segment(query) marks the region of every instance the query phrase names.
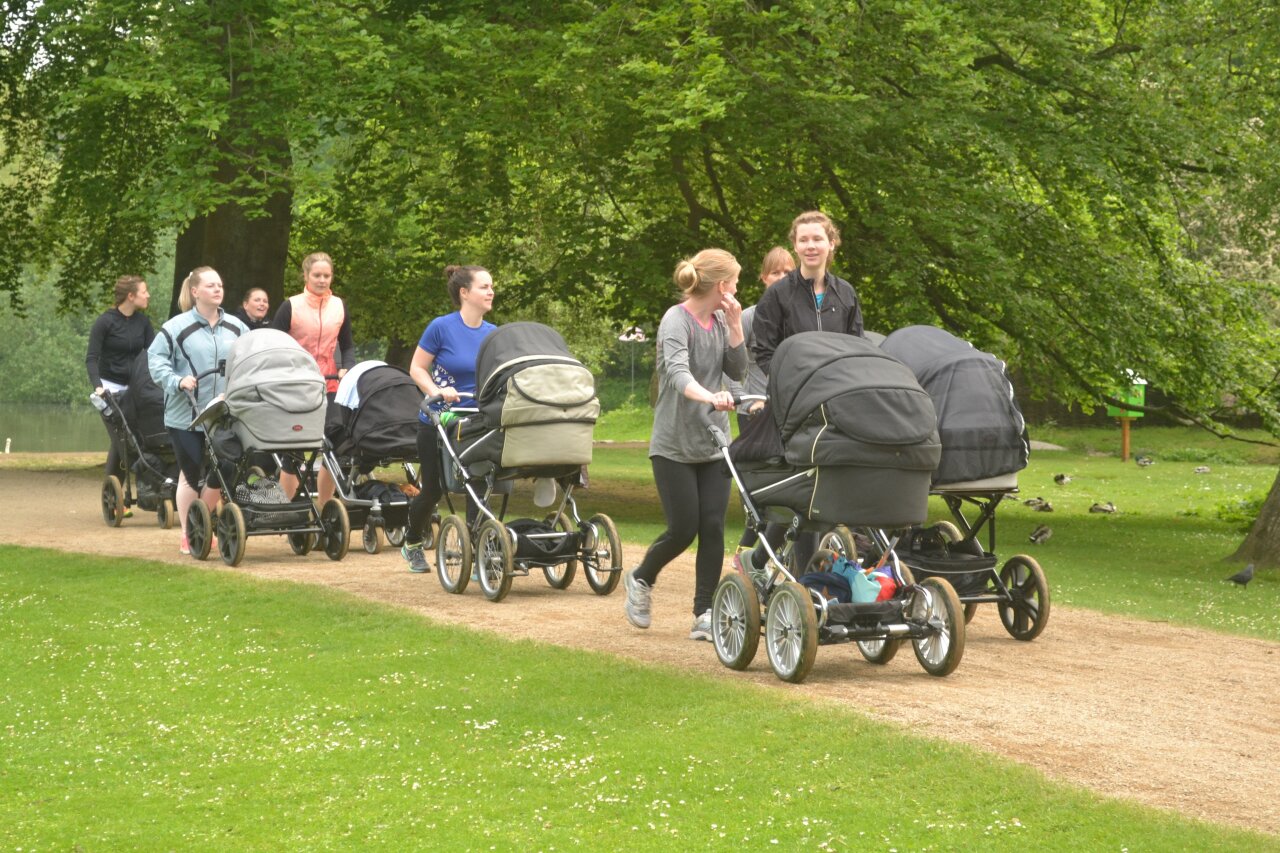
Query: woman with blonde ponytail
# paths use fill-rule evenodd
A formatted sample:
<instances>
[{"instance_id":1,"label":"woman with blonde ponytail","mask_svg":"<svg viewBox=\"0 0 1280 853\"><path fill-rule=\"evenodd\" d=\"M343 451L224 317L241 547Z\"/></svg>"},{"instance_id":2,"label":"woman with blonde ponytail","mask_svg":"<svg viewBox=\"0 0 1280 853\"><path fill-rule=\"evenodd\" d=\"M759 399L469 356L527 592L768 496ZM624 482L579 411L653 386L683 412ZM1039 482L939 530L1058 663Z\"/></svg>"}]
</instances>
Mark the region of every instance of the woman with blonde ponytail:
<instances>
[{"instance_id":1,"label":"woman with blonde ponytail","mask_svg":"<svg viewBox=\"0 0 1280 853\"><path fill-rule=\"evenodd\" d=\"M724 377L739 381L745 377L747 362L741 318L743 310L735 297L741 267L732 254L720 249L706 249L678 264L673 278L683 298L666 312L658 328L656 369L660 380L649 454L655 481L668 529L650 546L640 566L623 574L626 591L625 614L636 628L649 628L651 591L662 569L698 539L691 639L711 640L710 604L724 559L724 519L731 486L707 427L714 423L727 435L729 431L728 413L734 406L732 395L721 387Z\"/></svg>"}]
</instances>

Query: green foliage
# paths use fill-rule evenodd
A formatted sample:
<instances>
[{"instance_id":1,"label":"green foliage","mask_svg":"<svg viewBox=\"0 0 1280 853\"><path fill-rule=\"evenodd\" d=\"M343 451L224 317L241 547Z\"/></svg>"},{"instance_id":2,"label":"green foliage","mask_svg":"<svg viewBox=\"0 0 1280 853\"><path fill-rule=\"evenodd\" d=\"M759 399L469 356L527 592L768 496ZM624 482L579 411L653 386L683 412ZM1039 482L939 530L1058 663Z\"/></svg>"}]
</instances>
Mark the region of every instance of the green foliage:
<instances>
[{"instance_id":1,"label":"green foliage","mask_svg":"<svg viewBox=\"0 0 1280 853\"><path fill-rule=\"evenodd\" d=\"M706 848L855 849L872 839L893 849L958 848L1073 850L1131 847L1138 841L1155 849L1275 850L1271 837L1202 824L1073 789L966 747L928 740L836 707L779 699L779 693L585 653L439 626L410 614L302 585L270 584L193 568L0 547L0 673L10 717L0 734L0 766L10 794L0 801L0 837L8 846L170 849L234 847L239 849L461 847L627 849ZM928 793L864 798L875 807L852 808L848 785L832 783L852 768L876 788Z\"/></svg>"},{"instance_id":2,"label":"green foliage","mask_svg":"<svg viewBox=\"0 0 1280 853\"><path fill-rule=\"evenodd\" d=\"M1266 498L1266 493L1258 492L1242 498L1235 498L1221 503L1216 507L1215 518L1229 525L1241 534L1248 533L1257 518Z\"/></svg>"}]
</instances>

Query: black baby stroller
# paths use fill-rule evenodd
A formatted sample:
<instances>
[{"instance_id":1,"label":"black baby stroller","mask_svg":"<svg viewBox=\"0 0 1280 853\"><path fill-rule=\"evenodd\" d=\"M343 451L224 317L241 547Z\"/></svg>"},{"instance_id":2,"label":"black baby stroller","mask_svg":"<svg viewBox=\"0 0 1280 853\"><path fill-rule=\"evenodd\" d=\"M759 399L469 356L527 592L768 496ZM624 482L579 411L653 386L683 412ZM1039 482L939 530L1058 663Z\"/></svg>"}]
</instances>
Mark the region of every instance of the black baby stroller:
<instances>
[{"instance_id":1,"label":"black baby stroller","mask_svg":"<svg viewBox=\"0 0 1280 853\"><path fill-rule=\"evenodd\" d=\"M369 554L381 551L383 534L389 543L397 546L403 542L407 525L409 498L398 485L371 477L374 469L402 465L407 482L416 482L418 413L423 394L406 370L380 362L357 364L340 382L334 406L330 406L326 432L327 448L321 460L335 481L335 493L347 509L351 525L363 529L363 546Z\"/></svg>"},{"instance_id":2,"label":"black baby stroller","mask_svg":"<svg viewBox=\"0 0 1280 853\"><path fill-rule=\"evenodd\" d=\"M238 338L220 369L226 372L225 394L202 410L191 426L207 429L208 482L220 488L223 502L216 526L218 550L224 562L234 567L243 559L247 536L286 534L295 553L305 555L319 538L329 559L340 560L347 554L350 528L347 512L341 501L333 497L320 509L315 508L305 479L300 482L298 495L290 501L275 481L252 474L251 456L255 453L296 453L310 466L323 450L326 409L325 381L312 357L287 333L264 328ZM199 559L208 558L214 526L205 502L196 499L187 514L187 533L192 555Z\"/></svg>"},{"instance_id":3,"label":"black baby stroller","mask_svg":"<svg viewBox=\"0 0 1280 853\"><path fill-rule=\"evenodd\" d=\"M602 596L611 593L619 581L622 557L620 538L612 520L604 513L581 519L573 491L583 484L582 468L592 460L592 431L600 410L591 373L571 355L559 332L538 323L520 322L502 326L486 338L477 355L477 409L468 417L452 419L429 408L439 398L429 398L422 404L441 433L442 465L450 514L442 519L436 541L437 568L442 586L449 592L462 593L471 578L473 551L475 574L486 597L495 603L507 595L514 575L527 575L531 569L541 569L552 588L568 588L580 562L592 591ZM559 501L544 519L504 520L513 480L531 478L556 483ZM451 493L465 493L477 510L471 523L454 512ZM489 501L498 494L502 499L495 513Z\"/></svg>"},{"instance_id":4,"label":"black baby stroller","mask_svg":"<svg viewBox=\"0 0 1280 853\"><path fill-rule=\"evenodd\" d=\"M864 339L828 332L804 332L784 340L775 353L768 384L769 402L762 425L746 431L731 448L718 428L710 428L743 499L749 524L763 535L765 513L790 522L780 557L761 534L760 545L769 554L769 577L759 585L740 573L727 573L716 588L712 610L712 635L718 658L729 668L744 669L755 655L761 632L761 606L766 650L776 676L795 683L807 676L819 645L855 641L864 657L874 663L888 663L903 639L911 639L919 662L929 674L944 676L956 669L963 654L965 635L960 603L948 581L932 577L917 585L901 567L893 539L883 530L909 526L927 518L929 480L940 453L933 405L907 368ZM882 601L842 602L798 581L804 569L790 565L793 542L800 531L830 532L837 524L863 530L879 551L879 564L892 574L892 596ZM833 555L820 550L808 569Z\"/></svg>"},{"instance_id":5,"label":"black baby stroller","mask_svg":"<svg viewBox=\"0 0 1280 853\"><path fill-rule=\"evenodd\" d=\"M996 509L1004 498L1017 493L1017 472L1026 467L1030 453L1027 430L1002 361L937 327L914 326L895 331L881 345L883 350L907 364L934 402L942 448L941 461L933 477L932 492L943 499L955 520L912 530L903 557L918 576L945 576L952 582L965 606L965 622L970 620L981 603L995 603L1007 632L1017 640L1031 641L1045 629L1050 611L1050 594L1044 573L1037 561L1024 553L1011 557L997 569L996 544ZM984 525L987 531L985 548L979 537ZM965 514L966 507L977 514L971 518Z\"/></svg>"},{"instance_id":6,"label":"black baby stroller","mask_svg":"<svg viewBox=\"0 0 1280 853\"><path fill-rule=\"evenodd\" d=\"M119 395L103 391L101 415L110 437L119 454L125 477L111 473L104 480L101 496L103 522L112 527L120 526L127 510L135 506L157 514L157 522L162 529L170 529L176 518L174 502L179 471L164 420L164 393L151 379L147 359L148 353L144 350L137 355L131 368L128 390Z\"/></svg>"}]
</instances>

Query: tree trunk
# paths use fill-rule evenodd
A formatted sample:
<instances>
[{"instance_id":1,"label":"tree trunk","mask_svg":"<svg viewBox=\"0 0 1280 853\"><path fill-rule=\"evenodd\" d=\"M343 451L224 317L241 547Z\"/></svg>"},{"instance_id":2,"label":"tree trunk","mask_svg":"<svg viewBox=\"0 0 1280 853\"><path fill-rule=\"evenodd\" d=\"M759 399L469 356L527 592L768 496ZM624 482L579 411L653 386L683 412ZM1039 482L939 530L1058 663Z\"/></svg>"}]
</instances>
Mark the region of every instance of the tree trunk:
<instances>
[{"instance_id":1,"label":"tree trunk","mask_svg":"<svg viewBox=\"0 0 1280 853\"><path fill-rule=\"evenodd\" d=\"M1236 551L1229 559L1233 561L1252 562L1260 569L1274 567L1280 565L1280 475L1278 475L1253 525L1245 539Z\"/></svg>"}]
</instances>

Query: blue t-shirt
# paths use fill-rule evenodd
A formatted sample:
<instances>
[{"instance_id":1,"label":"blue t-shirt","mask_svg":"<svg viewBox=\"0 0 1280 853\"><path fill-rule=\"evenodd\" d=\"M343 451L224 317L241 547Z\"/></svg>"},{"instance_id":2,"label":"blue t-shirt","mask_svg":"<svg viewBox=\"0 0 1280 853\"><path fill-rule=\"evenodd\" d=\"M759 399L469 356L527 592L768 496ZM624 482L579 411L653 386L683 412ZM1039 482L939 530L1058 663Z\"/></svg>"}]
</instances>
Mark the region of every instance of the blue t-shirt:
<instances>
[{"instance_id":1,"label":"blue t-shirt","mask_svg":"<svg viewBox=\"0 0 1280 853\"><path fill-rule=\"evenodd\" d=\"M476 361L479 348L486 337L497 328L494 324L483 320L478 328L468 327L458 311L435 318L428 324L417 346L434 356L431 372L433 381L440 387L451 387L461 392L476 393ZM429 423L427 416L419 412L420 422ZM438 404L433 408L440 410L447 408L444 404ZM473 406L470 400L464 400L462 406Z\"/></svg>"}]
</instances>

